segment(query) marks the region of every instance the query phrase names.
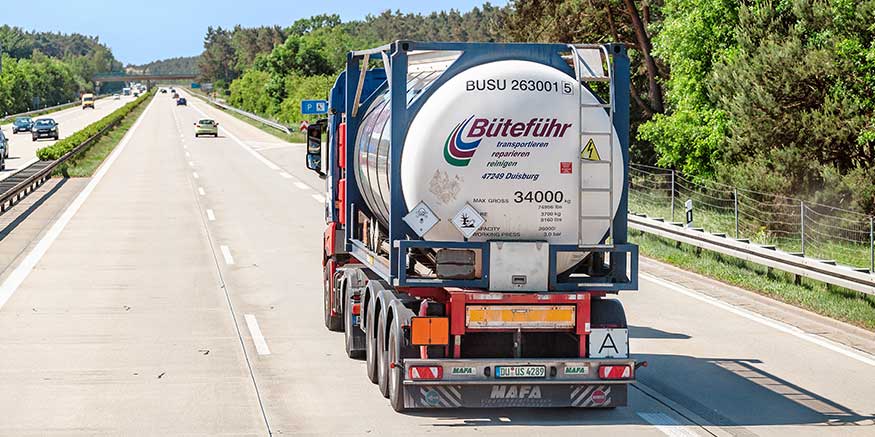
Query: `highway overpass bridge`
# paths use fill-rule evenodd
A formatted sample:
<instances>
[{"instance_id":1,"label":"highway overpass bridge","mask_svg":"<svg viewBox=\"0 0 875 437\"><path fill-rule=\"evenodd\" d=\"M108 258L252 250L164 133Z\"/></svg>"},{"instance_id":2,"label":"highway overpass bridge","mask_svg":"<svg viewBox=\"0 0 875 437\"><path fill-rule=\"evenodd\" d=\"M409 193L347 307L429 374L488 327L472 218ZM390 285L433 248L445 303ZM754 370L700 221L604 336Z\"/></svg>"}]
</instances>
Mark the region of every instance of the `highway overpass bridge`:
<instances>
[{"instance_id":1,"label":"highway overpass bridge","mask_svg":"<svg viewBox=\"0 0 875 437\"><path fill-rule=\"evenodd\" d=\"M96 85L96 89L99 90L102 83L121 82L135 82L151 84L151 83L161 81L186 80L195 80L198 74L136 74L114 73L102 73L94 75L91 79Z\"/></svg>"}]
</instances>

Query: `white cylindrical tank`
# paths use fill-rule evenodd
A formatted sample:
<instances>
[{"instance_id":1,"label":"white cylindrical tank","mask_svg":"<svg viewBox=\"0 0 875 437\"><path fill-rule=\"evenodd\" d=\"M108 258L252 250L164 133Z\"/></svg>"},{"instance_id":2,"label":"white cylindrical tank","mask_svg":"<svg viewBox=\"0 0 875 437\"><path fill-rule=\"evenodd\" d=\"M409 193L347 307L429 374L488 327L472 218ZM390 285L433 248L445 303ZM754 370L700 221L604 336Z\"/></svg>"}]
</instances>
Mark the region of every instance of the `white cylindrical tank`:
<instances>
[{"instance_id":1,"label":"white cylindrical tank","mask_svg":"<svg viewBox=\"0 0 875 437\"><path fill-rule=\"evenodd\" d=\"M461 241L465 238L450 221L467 203L485 217L485 222L470 240L534 240L557 244L600 244L608 231L608 220L581 220L580 216L616 215L623 184L623 170L621 148L614 134L614 148L610 148L608 135L584 134L580 132L608 132L613 130L607 111L597 107L584 108L579 121L580 92L584 103L598 104L596 97L563 71L531 61L507 60L483 64L465 70L441 85L427 100L411 122L401 157L401 188L407 208L412 209L422 200L441 220L422 237L427 240ZM355 145L357 183L369 207L385 225L389 221L389 179L390 99L387 91L371 105L360 126ZM408 102L414 99L439 76L439 72L410 74L408 85ZM580 165L582 150L591 139L601 160L614 160L613 176L606 165ZM609 187L611 175L615 192L612 206L609 193L587 193L581 206L581 187ZM580 259L566 257L557 267L561 272Z\"/></svg>"}]
</instances>

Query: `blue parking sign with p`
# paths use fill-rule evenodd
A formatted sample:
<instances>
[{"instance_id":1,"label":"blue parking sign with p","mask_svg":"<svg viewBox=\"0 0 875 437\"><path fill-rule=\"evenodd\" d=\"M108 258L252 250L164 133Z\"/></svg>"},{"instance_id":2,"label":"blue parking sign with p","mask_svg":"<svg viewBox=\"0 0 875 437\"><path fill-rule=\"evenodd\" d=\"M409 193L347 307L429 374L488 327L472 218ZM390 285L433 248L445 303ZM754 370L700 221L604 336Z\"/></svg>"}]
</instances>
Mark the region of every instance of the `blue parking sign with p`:
<instances>
[{"instance_id":1,"label":"blue parking sign with p","mask_svg":"<svg viewBox=\"0 0 875 437\"><path fill-rule=\"evenodd\" d=\"M328 111L328 102L325 100L302 100L301 105L301 113L305 115L326 114Z\"/></svg>"}]
</instances>

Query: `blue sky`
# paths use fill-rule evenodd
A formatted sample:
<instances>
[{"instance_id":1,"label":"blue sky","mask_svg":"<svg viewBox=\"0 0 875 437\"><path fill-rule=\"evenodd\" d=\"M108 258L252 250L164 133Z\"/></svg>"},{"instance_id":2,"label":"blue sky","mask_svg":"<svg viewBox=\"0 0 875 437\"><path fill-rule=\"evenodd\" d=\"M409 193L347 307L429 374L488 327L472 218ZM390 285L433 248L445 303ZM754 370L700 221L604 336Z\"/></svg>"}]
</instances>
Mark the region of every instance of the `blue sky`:
<instances>
[{"instance_id":1,"label":"blue sky","mask_svg":"<svg viewBox=\"0 0 875 437\"><path fill-rule=\"evenodd\" d=\"M323 13L338 13L344 21L362 18L368 14L376 14L386 9L399 9L405 12L428 12L453 8L465 11L482 4L481 0L383 0L378 2L347 0L300 1L290 0L148 0L144 1L102 0L27 0L22 14L13 14L8 4L0 14L0 23L32 30L98 35L101 41L110 46L116 58L125 63L140 64L158 59L199 54L202 49L203 37L208 26L232 27L236 24L247 26L270 25L289 25L297 19ZM494 0L493 5L505 5L507 0Z\"/></svg>"}]
</instances>

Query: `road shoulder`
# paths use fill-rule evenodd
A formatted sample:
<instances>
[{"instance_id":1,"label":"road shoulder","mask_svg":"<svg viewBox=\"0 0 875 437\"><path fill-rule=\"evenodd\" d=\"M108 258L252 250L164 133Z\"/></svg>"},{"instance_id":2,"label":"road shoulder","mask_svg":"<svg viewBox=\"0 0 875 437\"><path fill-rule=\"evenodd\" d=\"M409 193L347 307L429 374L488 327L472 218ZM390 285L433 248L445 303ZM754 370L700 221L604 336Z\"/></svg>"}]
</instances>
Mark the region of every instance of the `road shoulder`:
<instances>
[{"instance_id":1,"label":"road shoulder","mask_svg":"<svg viewBox=\"0 0 875 437\"><path fill-rule=\"evenodd\" d=\"M642 257L641 262L642 271L669 282L769 318L780 321L798 328L807 333L819 336L864 352L875 355L875 335L867 330L808 311L758 294L754 292L730 285L698 274L685 271L679 268L653 259Z\"/></svg>"}]
</instances>

